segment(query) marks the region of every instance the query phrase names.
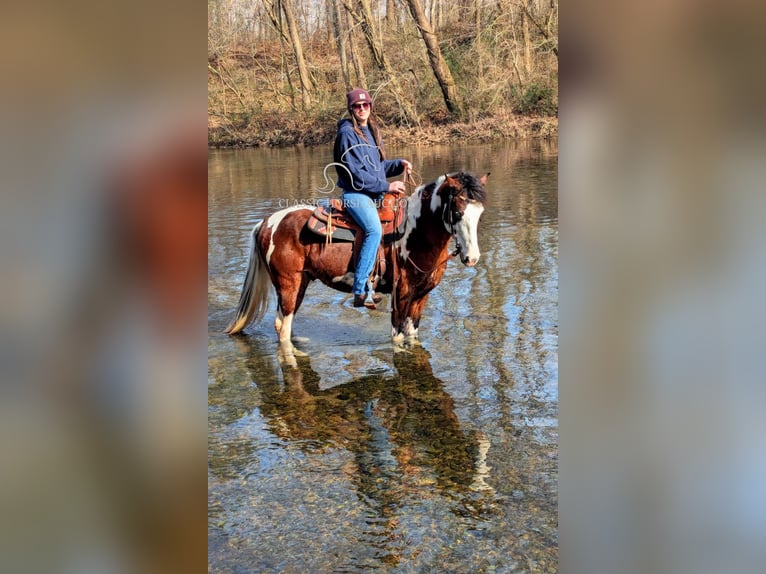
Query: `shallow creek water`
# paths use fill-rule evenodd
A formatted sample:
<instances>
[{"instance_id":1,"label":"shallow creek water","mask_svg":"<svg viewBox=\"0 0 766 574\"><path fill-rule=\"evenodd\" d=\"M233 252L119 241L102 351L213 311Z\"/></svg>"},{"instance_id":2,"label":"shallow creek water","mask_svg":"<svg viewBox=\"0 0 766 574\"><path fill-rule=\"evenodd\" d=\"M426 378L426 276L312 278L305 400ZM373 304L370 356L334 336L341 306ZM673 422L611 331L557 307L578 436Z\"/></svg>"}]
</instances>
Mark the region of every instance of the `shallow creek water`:
<instances>
[{"instance_id":1,"label":"shallow creek water","mask_svg":"<svg viewBox=\"0 0 766 574\"><path fill-rule=\"evenodd\" d=\"M221 333L236 306L246 264L250 228L260 219L289 202L323 197L323 167L330 161L331 148L211 151L209 157L209 554L210 572L553 572L557 570L557 470L558 466L557 315L558 283L557 148L555 143L505 143L474 146L391 149L388 156L409 158L423 183L451 171L492 172L487 184L488 204L478 230L482 258L472 270L453 260L427 304L420 326L420 344L396 353L391 343L388 312L352 308L350 296L312 283L292 328L306 354L295 367L279 365L273 324L275 301L265 319L234 339Z\"/></svg>"}]
</instances>

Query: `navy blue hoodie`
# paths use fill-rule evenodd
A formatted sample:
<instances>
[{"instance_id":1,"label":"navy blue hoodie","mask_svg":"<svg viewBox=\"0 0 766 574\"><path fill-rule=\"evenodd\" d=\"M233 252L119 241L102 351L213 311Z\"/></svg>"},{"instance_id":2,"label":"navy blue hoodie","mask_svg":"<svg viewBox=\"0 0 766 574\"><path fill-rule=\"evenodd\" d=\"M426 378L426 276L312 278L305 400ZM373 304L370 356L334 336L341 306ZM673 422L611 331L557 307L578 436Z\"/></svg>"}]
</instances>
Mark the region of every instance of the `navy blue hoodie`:
<instances>
[{"instance_id":1,"label":"navy blue hoodie","mask_svg":"<svg viewBox=\"0 0 766 574\"><path fill-rule=\"evenodd\" d=\"M354 192L363 192L376 200L388 191L389 183L386 178L401 174L405 168L401 159L391 160L382 160L371 131L368 127L359 127L360 131L366 136L367 142L355 132L352 121L348 119L339 120L334 149L334 161L348 167L335 166L339 178L337 185L345 191Z\"/></svg>"}]
</instances>

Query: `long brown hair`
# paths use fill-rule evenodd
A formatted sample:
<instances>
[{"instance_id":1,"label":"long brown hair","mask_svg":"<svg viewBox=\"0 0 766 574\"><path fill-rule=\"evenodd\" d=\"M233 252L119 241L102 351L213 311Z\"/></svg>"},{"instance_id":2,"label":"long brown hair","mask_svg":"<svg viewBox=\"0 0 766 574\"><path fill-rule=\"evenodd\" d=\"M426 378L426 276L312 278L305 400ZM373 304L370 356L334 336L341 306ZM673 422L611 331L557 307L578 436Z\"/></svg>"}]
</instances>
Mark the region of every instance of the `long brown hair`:
<instances>
[{"instance_id":1,"label":"long brown hair","mask_svg":"<svg viewBox=\"0 0 766 574\"><path fill-rule=\"evenodd\" d=\"M368 126L379 151L381 161L386 159L383 142L380 133L378 122L373 112L371 106L370 110L370 114L368 118ZM349 109L349 112L355 133L356 133L366 141L366 138L359 126L356 116Z\"/></svg>"}]
</instances>

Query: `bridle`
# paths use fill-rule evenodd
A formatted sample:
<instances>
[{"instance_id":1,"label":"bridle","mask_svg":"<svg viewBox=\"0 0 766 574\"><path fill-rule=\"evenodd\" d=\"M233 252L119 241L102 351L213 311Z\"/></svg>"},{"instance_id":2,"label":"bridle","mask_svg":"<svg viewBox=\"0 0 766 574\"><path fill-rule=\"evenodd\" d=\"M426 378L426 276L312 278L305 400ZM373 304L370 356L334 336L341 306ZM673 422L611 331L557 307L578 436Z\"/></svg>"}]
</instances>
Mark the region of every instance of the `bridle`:
<instances>
[{"instance_id":1,"label":"bridle","mask_svg":"<svg viewBox=\"0 0 766 574\"><path fill-rule=\"evenodd\" d=\"M457 239L457 232L455 227L457 223L462 217L462 213L456 213L454 207L456 197L457 198L466 199L462 191L458 194L450 192L448 201L444 205L442 211L442 220L446 230L450 233L451 238L455 240L456 249L451 255L453 257L461 253L462 249L458 240Z\"/></svg>"},{"instance_id":2,"label":"bridle","mask_svg":"<svg viewBox=\"0 0 766 574\"><path fill-rule=\"evenodd\" d=\"M449 259L458 255L461 251L460 243L457 240L456 222L460 219L454 212L454 200L461 195L459 194L450 193L448 201L444 205L442 213L442 221L451 237L455 239L456 249L453 253L448 253L446 257L439 261L428 271L423 270L411 259L407 256L404 261L404 266L409 264L422 274L429 275L442 265L446 264ZM399 247L400 238L392 247L392 255L393 293L395 293L399 279L400 270L399 267L399 258L396 253ZM413 190L417 187L411 175L411 174L404 176L403 180L406 184L410 184ZM396 297L392 297L392 309L397 311L397 302ZM395 210L399 209L397 201ZM436 188L433 193L439 192Z\"/></svg>"},{"instance_id":3,"label":"bridle","mask_svg":"<svg viewBox=\"0 0 766 574\"><path fill-rule=\"evenodd\" d=\"M423 270L408 257L405 260L404 264L410 263L418 272L428 275L452 258L463 252L457 237L456 225L462 216L462 213L456 214L454 208L455 199L461 196L465 192L455 193L450 191L448 200L443 205L441 218L443 223L451 238L455 240L456 250L439 261L428 271ZM415 188L415 185L410 174L409 182L405 179L405 183L409 183ZM433 193L437 193L439 189L434 189Z\"/></svg>"}]
</instances>

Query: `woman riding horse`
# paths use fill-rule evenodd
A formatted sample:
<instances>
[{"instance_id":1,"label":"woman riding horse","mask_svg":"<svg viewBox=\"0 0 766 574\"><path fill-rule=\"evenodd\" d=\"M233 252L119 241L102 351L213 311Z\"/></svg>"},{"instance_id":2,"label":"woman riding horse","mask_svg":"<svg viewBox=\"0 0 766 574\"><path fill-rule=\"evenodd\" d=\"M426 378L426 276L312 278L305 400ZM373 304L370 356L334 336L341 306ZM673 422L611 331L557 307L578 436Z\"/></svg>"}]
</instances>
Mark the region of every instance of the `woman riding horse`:
<instances>
[{"instance_id":1,"label":"woman riding horse","mask_svg":"<svg viewBox=\"0 0 766 574\"><path fill-rule=\"evenodd\" d=\"M403 181L388 182L385 178L396 176L404 172L408 176L412 168L410 162L403 159L387 160L378 126L373 114L372 99L366 90L358 88L347 93L347 107L350 117L339 121L334 147L334 161L339 178L337 184L343 191L343 201L346 209L363 230L363 241L356 264L352 291L354 295L353 306L358 307L365 306L374 310L382 296L373 294L368 278L373 270L376 255L382 236L382 229L377 210L385 192L404 193L405 185Z\"/></svg>"},{"instance_id":2,"label":"woman riding horse","mask_svg":"<svg viewBox=\"0 0 766 574\"><path fill-rule=\"evenodd\" d=\"M484 186L489 174L478 178L466 171L442 175L431 183L419 186L405 201L406 224L401 234L385 247L385 258L389 263L378 285L383 292L392 293L391 320L393 341L417 337L420 318L430 293L439 283L452 256L459 255L460 261L468 267L474 266L480 257L477 233L486 198ZM327 242L325 237L313 233L307 225L314 208L298 205L277 211L256 224L252 231L249 261L236 314L225 331L232 335L240 332L252 322L260 320L267 310L270 287L274 287L277 297L277 314L274 325L279 337L280 356L293 359L296 352L291 341L293 319L303 300L308 285L315 279L336 290L348 292L351 287L343 280L349 269L353 255L353 243L341 241ZM453 240L456 248L453 253L449 246Z\"/></svg>"}]
</instances>

